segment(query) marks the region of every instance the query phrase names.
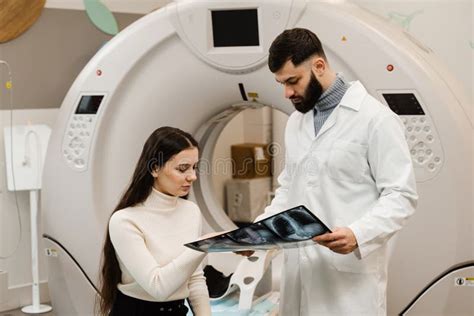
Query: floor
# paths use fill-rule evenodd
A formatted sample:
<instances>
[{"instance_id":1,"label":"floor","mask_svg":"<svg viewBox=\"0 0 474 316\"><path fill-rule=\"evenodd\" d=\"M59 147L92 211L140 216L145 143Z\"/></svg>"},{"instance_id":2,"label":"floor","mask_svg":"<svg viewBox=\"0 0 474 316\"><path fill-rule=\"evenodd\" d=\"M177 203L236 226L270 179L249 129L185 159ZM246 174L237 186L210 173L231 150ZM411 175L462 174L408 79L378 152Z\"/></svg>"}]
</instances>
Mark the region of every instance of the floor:
<instances>
[{"instance_id":1,"label":"floor","mask_svg":"<svg viewBox=\"0 0 474 316\"><path fill-rule=\"evenodd\" d=\"M34 314L30 314L26 314L21 311L21 309L16 309L18 310L12 310L8 311L0 312L0 316L19 316L32 315ZM34 315L49 316L55 316L54 311L51 311L51 312L40 314L35 314Z\"/></svg>"}]
</instances>

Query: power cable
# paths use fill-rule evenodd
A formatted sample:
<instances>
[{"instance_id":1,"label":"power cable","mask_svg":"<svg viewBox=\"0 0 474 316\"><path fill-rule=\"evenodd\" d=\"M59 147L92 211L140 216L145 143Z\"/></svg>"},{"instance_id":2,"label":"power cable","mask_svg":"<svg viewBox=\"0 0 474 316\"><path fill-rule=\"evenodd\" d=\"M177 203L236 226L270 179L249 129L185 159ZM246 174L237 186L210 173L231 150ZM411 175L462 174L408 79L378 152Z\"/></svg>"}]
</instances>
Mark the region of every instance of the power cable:
<instances>
[{"instance_id":1,"label":"power cable","mask_svg":"<svg viewBox=\"0 0 474 316\"><path fill-rule=\"evenodd\" d=\"M15 174L13 166L13 145L14 147L13 138L13 79L10 65L6 61L0 60L0 66L3 65L6 67L7 71L8 81L6 81L5 86L6 90L9 91L10 115L10 140L11 146L10 157L12 164L12 169L11 171L15 202L17 213L17 217L19 225L18 240L12 252L6 255L7 256L0 255L0 259L4 260L9 258L13 256L13 255L18 249L21 242L22 236L22 231L23 231L19 205L15 179Z\"/></svg>"}]
</instances>

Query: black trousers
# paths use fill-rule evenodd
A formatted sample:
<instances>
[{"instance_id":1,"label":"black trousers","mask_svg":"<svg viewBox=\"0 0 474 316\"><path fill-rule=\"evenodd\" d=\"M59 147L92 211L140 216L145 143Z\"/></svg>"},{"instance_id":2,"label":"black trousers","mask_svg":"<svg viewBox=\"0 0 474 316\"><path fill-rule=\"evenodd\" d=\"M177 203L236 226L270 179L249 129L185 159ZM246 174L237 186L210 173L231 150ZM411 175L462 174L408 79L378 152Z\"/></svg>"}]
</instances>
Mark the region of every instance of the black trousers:
<instances>
[{"instance_id":1,"label":"black trousers","mask_svg":"<svg viewBox=\"0 0 474 316\"><path fill-rule=\"evenodd\" d=\"M162 316L186 316L188 309L184 304L184 299L175 301L163 302L152 302L138 299L125 295L118 290L117 296L109 316L152 316L157 315Z\"/></svg>"}]
</instances>

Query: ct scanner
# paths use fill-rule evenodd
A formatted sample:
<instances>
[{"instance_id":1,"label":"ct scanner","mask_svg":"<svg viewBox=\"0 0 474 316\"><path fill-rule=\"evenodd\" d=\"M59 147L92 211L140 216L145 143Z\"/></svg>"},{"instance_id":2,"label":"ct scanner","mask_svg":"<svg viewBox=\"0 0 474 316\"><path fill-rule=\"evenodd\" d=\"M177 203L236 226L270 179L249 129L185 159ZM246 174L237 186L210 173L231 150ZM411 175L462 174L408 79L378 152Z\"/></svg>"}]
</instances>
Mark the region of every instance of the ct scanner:
<instances>
[{"instance_id":1,"label":"ct scanner","mask_svg":"<svg viewBox=\"0 0 474 316\"><path fill-rule=\"evenodd\" d=\"M429 315L465 314L474 311L473 288L474 267L473 224L473 140L472 105L467 102L455 82L436 60L430 51L405 33L358 7L337 1L265 0L242 1L204 0L176 2L145 16L124 30L103 47L82 71L66 95L50 140L44 172L42 198L44 242L48 256L50 296L57 315L93 315L102 244L108 218L128 182L145 139L156 128L163 125L175 126L191 132L200 140L202 159L211 160L212 151L220 132L231 118L244 109L268 105L289 114L294 108L283 96L283 92L266 66L267 52L272 40L285 29L298 26L311 29L321 38L333 69L344 73L348 80L359 79L372 94L400 115L406 127L406 135L413 157L420 199L416 213L400 233L393 249L389 270L388 293L388 314ZM203 172L194 187L193 198L200 206L206 221L206 231L235 228L211 193L211 174ZM252 101L248 101L248 92L259 94Z\"/></svg>"}]
</instances>

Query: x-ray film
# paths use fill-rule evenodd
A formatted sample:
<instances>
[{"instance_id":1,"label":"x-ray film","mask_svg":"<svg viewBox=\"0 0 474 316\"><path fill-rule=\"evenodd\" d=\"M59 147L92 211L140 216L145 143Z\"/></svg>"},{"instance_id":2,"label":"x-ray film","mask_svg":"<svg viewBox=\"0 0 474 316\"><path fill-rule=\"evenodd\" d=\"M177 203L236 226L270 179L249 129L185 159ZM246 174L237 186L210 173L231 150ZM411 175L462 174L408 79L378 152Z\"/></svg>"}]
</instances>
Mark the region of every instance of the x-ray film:
<instances>
[{"instance_id":1,"label":"x-ray film","mask_svg":"<svg viewBox=\"0 0 474 316\"><path fill-rule=\"evenodd\" d=\"M267 250L277 248L292 248L297 247L308 241L314 237L331 231L325 224L303 205L300 205L262 220L223 234L209 238L192 242L184 245L190 248L204 252L230 252L248 250Z\"/></svg>"}]
</instances>

